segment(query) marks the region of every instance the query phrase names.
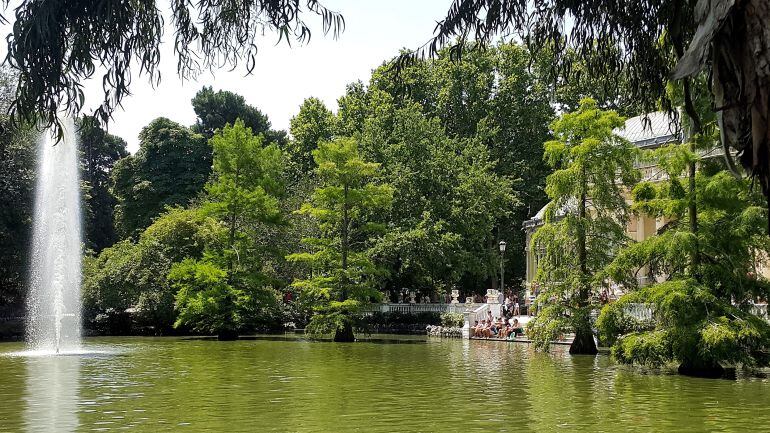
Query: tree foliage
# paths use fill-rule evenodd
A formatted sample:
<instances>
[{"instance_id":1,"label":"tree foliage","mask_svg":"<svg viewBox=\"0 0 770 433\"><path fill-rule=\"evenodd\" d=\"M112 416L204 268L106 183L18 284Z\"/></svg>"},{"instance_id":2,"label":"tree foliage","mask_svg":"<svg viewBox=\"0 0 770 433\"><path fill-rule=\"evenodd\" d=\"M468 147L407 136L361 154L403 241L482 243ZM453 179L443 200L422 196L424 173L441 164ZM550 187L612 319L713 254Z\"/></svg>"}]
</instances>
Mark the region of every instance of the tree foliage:
<instances>
[{"instance_id":1,"label":"tree foliage","mask_svg":"<svg viewBox=\"0 0 770 433\"><path fill-rule=\"evenodd\" d=\"M278 199L283 192L281 177L284 161L281 151L274 145L264 146L264 137L255 135L239 118L233 126L227 125L210 140L214 152L213 179L206 187L207 197L201 208L208 214L220 220L228 230L221 248L209 248L200 260L189 259L174 266L168 276L177 290L176 304L179 314L174 326L187 326L199 332L217 333L221 339L237 337L237 332L259 323L275 307L275 296L267 270L268 248L258 240L268 226L279 224L282 219Z\"/></svg>"},{"instance_id":2,"label":"tree foliage","mask_svg":"<svg viewBox=\"0 0 770 433\"><path fill-rule=\"evenodd\" d=\"M321 184L313 193L311 202L303 204L298 212L311 216L317 222L321 235L317 238L302 239L309 251L293 253L286 258L291 261L305 263L309 266L310 274L307 278L295 280L293 286L299 289L307 296L317 300L318 311L308 326L309 332L317 334L334 334L335 341L353 341L352 315L363 304L380 297L374 282L377 270L367 251L373 236L384 228L372 219L374 210L390 207L393 191L391 185L374 183L379 165L364 160L359 156L358 143L351 138L339 138L329 142L324 142L312 154L317 165L316 172Z\"/></svg>"},{"instance_id":3,"label":"tree foliage","mask_svg":"<svg viewBox=\"0 0 770 433\"><path fill-rule=\"evenodd\" d=\"M614 254L626 242L625 227L628 217L624 188L634 185L640 178L634 166L636 148L613 132L624 125L624 120L616 112L599 110L594 100L584 99L576 112L563 114L552 125L555 139L545 144L544 159L557 170L548 176L546 190L551 200L546 211L544 225L537 230L532 239L532 250L543 252L538 262L537 280L546 282L547 286L538 297L538 315L527 327L537 347L545 348L561 334L571 331L576 334L569 353L597 353L589 319L592 306L592 293L603 284L601 270L611 261Z\"/></svg>"},{"instance_id":4,"label":"tree foliage","mask_svg":"<svg viewBox=\"0 0 770 433\"><path fill-rule=\"evenodd\" d=\"M466 257L474 270L471 275L457 269L468 289L479 289L497 284L497 242L504 238L511 246L506 268L507 281L524 279L524 237L520 225L545 204L544 181L551 169L542 161L543 143L549 139L548 124L554 115L549 101L554 92L540 64L526 48L513 43L501 43L483 50L469 50L462 59L453 59L449 50L443 50L433 59L416 62L395 72L387 63L375 70L368 89L361 84L351 85L339 102L338 124L347 131L376 131L381 136L370 144L362 142L365 149L373 149L369 157L381 163L387 172L391 165L389 161L377 159L379 154L387 155L386 146L397 148L403 157L415 157L413 162L393 164L394 170L411 179L433 176L442 186L431 192L435 203L443 202L452 189L447 183L461 170L476 174L488 172L499 177L491 191L503 193L513 188L519 201L491 199L482 214L495 220L487 233L478 230L472 235L459 232L466 243L479 242L484 246ZM422 140L437 141L447 139L456 141L445 141L432 156L438 160L427 164L430 169L419 169L420 158L427 158ZM471 160L477 167L486 166L484 170L455 169L457 163L468 167L451 154L475 155ZM413 184L401 190L406 197L425 194L430 182L423 185ZM432 121L430 136L424 126L414 126L417 111ZM420 215L420 200L406 207ZM445 213L427 209L438 220L447 218ZM408 156L407 147L416 147L413 155ZM447 158L446 165L439 158Z\"/></svg>"},{"instance_id":5,"label":"tree foliage","mask_svg":"<svg viewBox=\"0 0 770 433\"><path fill-rule=\"evenodd\" d=\"M624 248L604 271L607 276L631 289L636 288L636 274L643 269L664 282L632 292L601 313L598 324L604 339L615 343L613 354L623 363L658 366L671 362L679 363L681 372L699 375L718 374L724 364L766 365L770 326L748 313L756 298L765 299L770 295L770 282L761 273L758 263L770 255L770 243L763 222L767 217L767 209L759 192L751 188L747 180L737 178L724 170L724 166L711 160L699 160L699 156L689 150L689 144L665 146L649 156L665 174L664 181L656 183L644 182L637 185L632 192L634 211L661 219L665 224L657 235ZM649 305L655 312L653 322L633 323L624 309L629 302ZM683 186L683 175L692 161L698 161L701 168L695 176L693 192ZM693 232L688 221L691 200L696 202L698 230Z\"/></svg>"},{"instance_id":6,"label":"tree foliage","mask_svg":"<svg viewBox=\"0 0 770 433\"><path fill-rule=\"evenodd\" d=\"M193 130L210 139L216 131L223 128L228 124L233 125L238 118L256 134L266 133L270 128L270 123L266 115L254 107L247 104L243 96L227 91L220 90L214 93L213 88L204 86L195 96L191 102L197 118Z\"/></svg>"},{"instance_id":7,"label":"tree foliage","mask_svg":"<svg viewBox=\"0 0 770 433\"><path fill-rule=\"evenodd\" d=\"M25 0L16 8L12 34L8 38L7 62L20 71L17 91L12 107L12 115L15 119L32 120L41 118L46 125L57 124L57 115L62 110L77 114L84 105L83 80L102 73L104 100L94 115L104 123L130 92L132 74L137 67L154 86L160 83L160 49L165 21L171 22L174 32L174 49L179 76L192 79L202 71L226 66L235 68L244 63L248 72L254 71L259 42L265 33L278 34L278 40L307 42L311 35L311 26L305 22L309 15L321 17L323 33L332 32L335 37L344 29L344 20L340 14L326 8L318 0L288 1L247 0L236 3L220 0L193 3L182 1L171 2L168 16L153 2L132 2L105 0L97 6L90 0L76 0L64 2L44 2Z\"/></svg>"},{"instance_id":8,"label":"tree foliage","mask_svg":"<svg viewBox=\"0 0 770 433\"><path fill-rule=\"evenodd\" d=\"M394 188L393 206L388 218L391 228L385 236L376 242L374 252L379 262L387 267L386 287L395 292L404 287L427 293L444 292L454 285L462 282L469 291L484 288L497 272L496 229L520 204L511 179L495 173L496 164L480 139L447 138L439 119L425 116L416 103L399 109L386 95L375 90L370 92L379 105L375 109L377 115L367 119L361 135L361 150L368 158L381 164L382 178Z\"/></svg>"},{"instance_id":9,"label":"tree foliage","mask_svg":"<svg viewBox=\"0 0 770 433\"><path fill-rule=\"evenodd\" d=\"M157 118L142 130L139 137L140 147L136 154L123 158L115 164L112 174L114 185L112 191L118 201L115 212L116 228L121 236L136 236L145 228L168 206L184 206L201 192L210 174L212 157L211 149L202 136L194 133L187 128L166 118Z\"/></svg>"},{"instance_id":10,"label":"tree foliage","mask_svg":"<svg viewBox=\"0 0 770 433\"><path fill-rule=\"evenodd\" d=\"M710 67L711 110L717 114L725 158L733 169L730 147L739 153L742 166L757 179L766 197L770 197L770 131L767 120L770 116L770 75L766 72L769 59L770 34L766 30L770 10L763 1L727 2L667 0L654 2L632 0L621 3L599 0L576 2L565 0L550 0L538 2L491 0L455 0L443 20L438 22L432 39L417 50L403 54L395 65L401 69L418 58L437 54L441 48L451 44L454 57L459 58L469 37L486 46L497 36L515 34L534 51L547 50L552 53L554 75L569 81L579 81L579 73L588 71L609 87L619 82L629 91L631 103L647 114L661 107L674 114L677 106L665 89L670 78L682 81L685 96L682 108L693 124L693 135L701 134L699 114L692 100L691 84L702 78L704 66ZM588 69L573 68L576 59Z\"/></svg>"},{"instance_id":11,"label":"tree foliage","mask_svg":"<svg viewBox=\"0 0 770 433\"><path fill-rule=\"evenodd\" d=\"M175 320L174 306L175 290L166 278L173 265L186 259L200 259L207 248L218 249L227 229L214 219L206 216L197 208L184 209L174 208L164 213L143 231L136 242L127 239L103 250L99 255L85 258L82 288L87 321L109 320L111 315L121 315L128 309L133 309L137 324L153 328L159 333L169 332Z\"/></svg>"},{"instance_id":12,"label":"tree foliage","mask_svg":"<svg viewBox=\"0 0 770 433\"><path fill-rule=\"evenodd\" d=\"M666 86L669 74L675 63L675 47L684 48L695 32L694 3L675 0L670 0L652 3L636 0L619 5L613 2L598 0L577 3L561 0L550 0L534 4L521 0L506 2L499 0L455 0L443 20L437 24L433 38L417 50L406 53L399 59L402 64L407 64L417 58L434 55L448 45L455 58L463 56L467 39L472 39L482 45L490 45L497 36L516 34L534 52L545 50L552 56L551 64L556 76L561 77L566 81L577 82L580 74L587 72L608 82L626 81L633 101L638 101L643 112L654 112L661 103L668 109L675 107L666 96ZM586 68L571 68L576 61Z\"/></svg>"},{"instance_id":13,"label":"tree foliage","mask_svg":"<svg viewBox=\"0 0 770 433\"><path fill-rule=\"evenodd\" d=\"M300 107L298 114L290 120L290 130L292 138L287 147L288 154L300 174L306 176L312 172L314 165L312 152L318 147L319 143L332 140L335 129L335 118L332 112L317 98L312 97L305 99Z\"/></svg>"},{"instance_id":14,"label":"tree foliage","mask_svg":"<svg viewBox=\"0 0 770 433\"><path fill-rule=\"evenodd\" d=\"M728 301L714 295L713 291L693 279L675 279L641 289L625 296L604 308L597 322L600 331L612 344L612 356L622 363L659 367L674 361L679 363L679 371L684 374L713 376L721 373L723 364L737 365L742 364L748 367L765 366L769 364L768 349L770 345L770 326L764 320L733 305ZM640 303L655 306L654 320L650 322L639 322L629 318L625 309L627 305Z\"/></svg>"},{"instance_id":15,"label":"tree foliage","mask_svg":"<svg viewBox=\"0 0 770 433\"><path fill-rule=\"evenodd\" d=\"M121 138L110 134L103 130L93 117L84 116L78 120L78 130L83 178L87 185L88 191L85 198L85 229L86 247L98 252L114 243L117 239L114 224L114 209L116 205L115 199L110 191L110 172L117 161L128 156L126 148L126 142Z\"/></svg>"},{"instance_id":16,"label":"tree foliage","mask_svg":"<svg viewBox=\"0 0 770 433\"><path fill-rule=\"evenodd\" d=\"M17 307L23 305L22 299L25 292L24 286L26 282L32 231L33 204L35 180L37 135L32 127L28 126L13 125L7 117L0 116L0 180L0 307L8 306Z\"/></svg>"}]
</instances>

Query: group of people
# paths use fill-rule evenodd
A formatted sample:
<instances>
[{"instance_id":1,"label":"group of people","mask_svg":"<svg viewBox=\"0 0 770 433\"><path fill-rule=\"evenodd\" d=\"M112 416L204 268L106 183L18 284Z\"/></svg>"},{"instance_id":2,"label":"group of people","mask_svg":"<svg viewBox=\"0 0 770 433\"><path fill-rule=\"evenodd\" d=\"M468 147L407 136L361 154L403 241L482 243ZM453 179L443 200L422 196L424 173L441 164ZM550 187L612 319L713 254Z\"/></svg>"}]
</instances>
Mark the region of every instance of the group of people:
<instances>
[{"instance_id":1,"label":"group of people","mask_svg":"<svg viewBox=\"0 0 770 433\"><path fill-rule=\"evenodd\" d=\"M504 301L501 300L501 313L506 319L510 319L511 317L520 315L520 308L518 296L519 295L515 294L511 297L510 295L505 297Z\"/></svg>"},{"instance_id":2,"label":"group of people","mask_svg":"<svg viewBox=\"0 0 770 433\"><path fill-rule=\"evenodd\" d=\"M523 328L517 318L512 319L499 317L493 318L491 312L488 312L487 319L482 319L480 323L478 319L470 329L471 337L486 338L512 339L524 333Z\"/></svg>"}]
</instances>

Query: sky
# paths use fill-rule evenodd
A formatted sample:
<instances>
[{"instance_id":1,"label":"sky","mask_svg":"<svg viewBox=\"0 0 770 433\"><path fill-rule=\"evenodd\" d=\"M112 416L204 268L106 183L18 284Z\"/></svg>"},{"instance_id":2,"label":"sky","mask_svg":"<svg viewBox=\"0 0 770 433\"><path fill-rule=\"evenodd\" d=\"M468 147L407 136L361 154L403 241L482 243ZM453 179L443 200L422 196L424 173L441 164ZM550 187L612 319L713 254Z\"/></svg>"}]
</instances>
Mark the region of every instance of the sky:
<instances>
[{"instance_id":1,"label":"sky","mask_svg":"<svg viewBox=\"0 0 770 433\"><path fill-rule=\"evenodd\" d=\"M303 46L293 43L290 48L283 42L276 46L277 36L268 33L259 49L256 69L247 77L244 66L234 71L220 70L199 76L196 81L183 81L176 75L176 59L173 54L173 33L167 26L162 47L160 69L162 77L161 85L154 89L144 77L133 76L131 88L132 93L123 100L123 109L118 108L108 127L108 131L125 139L131 152L138 150L138 134L151 120L163 116L185 125L192 125L196 120L190 101L203 85L212 86L216 90L227 90L243 95L249 104L255 106L268 116L274 129L288 129L291 117L295 115L304 99L313 96L321 99L331 109L336 111L336 101L344 92L346 84L359 80L368 82L372 69L393 56L403 47L416 48L424 43L431 37L436 21L441 19L453 0L324 0L324 5L343 14L347 27L338 40L323 35L319 21L309 21L314 32L311 41ZM87 110L98 106L102 97L100 75L85 84Z\"/></svg>"}]
</instances>

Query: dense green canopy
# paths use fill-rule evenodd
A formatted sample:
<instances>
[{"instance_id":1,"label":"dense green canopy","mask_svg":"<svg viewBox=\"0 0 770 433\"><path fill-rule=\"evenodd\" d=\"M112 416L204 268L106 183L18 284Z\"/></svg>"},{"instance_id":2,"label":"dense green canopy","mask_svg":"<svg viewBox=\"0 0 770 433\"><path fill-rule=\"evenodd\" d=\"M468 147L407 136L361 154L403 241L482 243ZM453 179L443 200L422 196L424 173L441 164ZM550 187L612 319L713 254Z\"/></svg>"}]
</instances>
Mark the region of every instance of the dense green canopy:
<instances>
[{"instance_id":1,"label":"dense green canopy","mask_svg":"<svg viewBox=\"0 0 770 433\"><path fill-rule=\"evenodd\" d=\"M745 169L758 179L766 197L770 198L770 76L767 67L770 57L770 33L766 32L770 11L765 0L730 1L726 0L665 0L661 1L631 0L622 2L603 0L549 0L534 2L523 0L454 0L443 20L438 22L432 40L415 51L402 55L398 63L402 67L420 57L436 55L444 46L452 45L452 52L459 57L469 38L486 45L496 37L516 34L533 51L549 51L553 56L556 75L570 81L577 81L581 73L588 72L610 87L619 82L627 86L632 101L644 112L651 112L661 107L674 113L676 105L666 90L671 78L683 80L685 97L682 105L695 134L700 134L701 123L690 84L705 67L710 68L711 109L718 114L723 147L736 150ZM587 71L574 67L576 60L588 66Z\"/></svg>"}]
</instances>

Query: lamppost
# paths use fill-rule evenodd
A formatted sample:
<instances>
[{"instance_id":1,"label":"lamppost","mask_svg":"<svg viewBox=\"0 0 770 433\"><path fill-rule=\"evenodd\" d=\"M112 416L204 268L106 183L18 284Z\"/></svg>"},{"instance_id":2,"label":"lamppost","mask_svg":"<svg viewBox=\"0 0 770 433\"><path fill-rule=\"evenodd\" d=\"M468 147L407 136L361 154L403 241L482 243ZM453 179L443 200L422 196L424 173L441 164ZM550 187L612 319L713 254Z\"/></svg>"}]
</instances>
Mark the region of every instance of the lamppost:
<instances>
[{"instance_id":1,"label":"lamppost","mask_svg":"<svg viewBox=\"0 0 770 433\"><path fill-rule=\"evenodd\" d=\"M504 241L499 241L500 261L501 283L501 292L505 294L504 277L504 255L506 248L506 242Z\"/></svg>"}]
</instances>

